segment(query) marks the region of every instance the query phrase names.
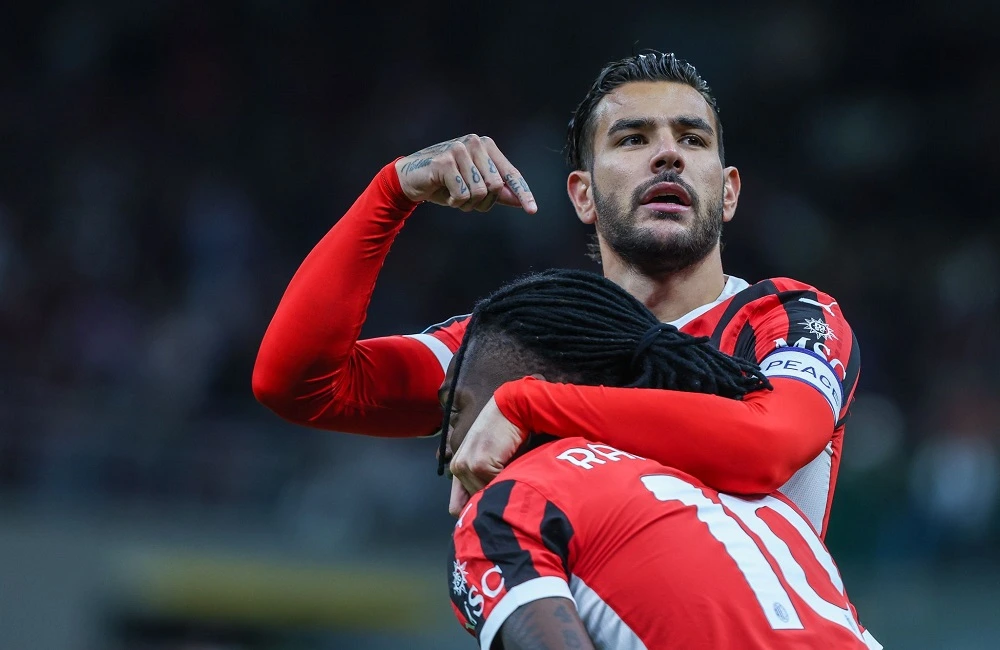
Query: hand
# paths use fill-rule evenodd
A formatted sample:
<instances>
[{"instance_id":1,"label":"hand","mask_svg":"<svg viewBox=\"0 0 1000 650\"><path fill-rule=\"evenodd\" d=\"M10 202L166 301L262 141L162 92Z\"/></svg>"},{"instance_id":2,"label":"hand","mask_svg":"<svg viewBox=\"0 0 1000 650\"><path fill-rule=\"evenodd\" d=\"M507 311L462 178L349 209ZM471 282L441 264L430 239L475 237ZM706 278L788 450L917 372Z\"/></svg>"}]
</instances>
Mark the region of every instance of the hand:
<instances>
[{"instance_id":1,"label":"hand","mask_svg":"<svg viewBox=\"0 0 1000 650\"><path fill-rule=\"evenodd\" d=\"M457 477L452 477L452 485L449 504L449 514L455 517L459 517L471 498L470 494L461 483Z\"/></svg>"},{"instance_id":2,"label":"hand","mask_svg":"<svg viewBox=\"0 0 1000 650\"><path fill-rule=\"evenodd\" d=\"M491 398L475 420L458 449L454 452L449 469L469 495L474 494L483 488L496 477L527 437L527 433L518 428L505 417L496 404L495 399ZM454 485L449 510L453 515L458 516L464 504Z\"/></svg>"},{"instance_id":3,"label":"hand","mask_svg":"<svg viewBox=\"0 0 1000 650\"><path fill-rule=\"evenodd\" d=\"M398 160L395 166L404 194L413 202L425 201L457 208L467 212L474 210L485 213L497 203L514 207L521 207L529 214L537 213L537 206L531 192L520 173L507 159L490 137L471 134L463 137L433 145Z\"/></svg>"}]
</instances>

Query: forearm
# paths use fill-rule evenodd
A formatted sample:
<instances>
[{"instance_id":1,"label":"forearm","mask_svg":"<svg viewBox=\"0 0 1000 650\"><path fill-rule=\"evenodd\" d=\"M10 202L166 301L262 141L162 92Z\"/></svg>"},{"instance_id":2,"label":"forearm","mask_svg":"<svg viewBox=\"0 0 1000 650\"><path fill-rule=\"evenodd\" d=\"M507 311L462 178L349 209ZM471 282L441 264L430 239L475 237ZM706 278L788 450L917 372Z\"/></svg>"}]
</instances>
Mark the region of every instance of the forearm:
<instances>
[{"instance_id":1,"label":"forearm","mask_svg":"<svg viewBox=\"0 0 1000 650\"><path fill-rule=\"evenodd\" d=\"M376 279L392 243L415 204L407 200L400 190L392 164L384 168L344 216L313 249L300 266L288 286L262 341L254 369L253 388L259 400L285 417L306 423L320 416L329 407L323 396L335 398L338 392L337 384L353 365L365 369L365 358L357 358L357 340L364 322Z\"/></svg>"},{"instance_id":2,"label":"forearm","mask_svg":"<svg viewBox=\"0 0 1000 650\"><path fill-rule=\"evenodd\" d=\"M512 423L527 431L544 432L563 437L580 436L652 459L691 474L719 491L740 494L768 493L784 484L797 470L817 456L829 441L834 425L829 406L814 388L792 379L774 378L774 390L753 392L741 401L706 394L650 389L612 388L550 383L527 379L503 385L496 393L498 407Z\"/></svg>"},{"instance_id":3,"label":"forearm","mask_svg":"<svg viewBox=\"0 0 1000 650\"><path fill-rule=\"evenodd\" d=\"M594 647L572 602L564 598L544 598L521 606L510 615L501 627L501 636L504 650L593 650Z\"/></svg>"}]
</instances>

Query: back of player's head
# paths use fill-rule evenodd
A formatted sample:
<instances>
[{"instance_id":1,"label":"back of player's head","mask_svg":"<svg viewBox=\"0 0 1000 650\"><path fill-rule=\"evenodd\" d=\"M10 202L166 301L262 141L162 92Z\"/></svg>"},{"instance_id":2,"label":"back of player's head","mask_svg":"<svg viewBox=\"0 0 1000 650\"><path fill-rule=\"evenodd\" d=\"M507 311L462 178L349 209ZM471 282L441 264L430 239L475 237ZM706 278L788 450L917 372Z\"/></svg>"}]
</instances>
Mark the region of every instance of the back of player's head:
<instances>
[{"instance_id":1,"label":"back of player's head","mask_svg":"<svg viewBox=\"0 0 1000 650\"><path fill-rule=\"evenodd\" d=\"M725 355L709 343L708 337L692 337L661 321L630 293L600 275L582 271L555 269L534 274L508 284L477 304L468 323L464 340L456 354L446 405L444 431L447 431L455 391L469 348L474 348L474 366L464 371L491 371L511 378L540 373L548 380L588 385L654 388L700 392L735 398L770 385L755 363ZM496 365L506 367L497 373Z\"/></svg>"},{"instance_id":2,"label":"back of player's head","mask_svg":"<svg viewBox=\"0 0 1000 650\"><path fill-rule=\"evenodd\" d=\"M711 108L715 118L718 134L719 158L725 166L722 126L717 102L710 88L692 64L678 58L674 54L649 50L642 53L609 63L602 69L585 96L576 108L568 126L566 149L567 162L573 170L589 170L593 161L594 113L601 100L618 87L630 82L667 81L686 84L699 92Z\"/></svg>"}]
</instances>

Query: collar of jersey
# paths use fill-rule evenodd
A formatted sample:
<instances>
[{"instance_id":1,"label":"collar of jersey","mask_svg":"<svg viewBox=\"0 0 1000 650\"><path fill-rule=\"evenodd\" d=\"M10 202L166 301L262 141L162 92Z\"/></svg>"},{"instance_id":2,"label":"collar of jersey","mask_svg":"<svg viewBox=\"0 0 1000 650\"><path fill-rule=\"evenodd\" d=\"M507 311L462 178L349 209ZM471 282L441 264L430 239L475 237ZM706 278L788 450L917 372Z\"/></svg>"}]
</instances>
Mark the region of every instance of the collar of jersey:
<instances>
[{"instance_id":1,"label":"collar of jersey","mask_svg":"<svg viewBox=\"0 0 1000 650\"><path fill-rule=\"evenodd\" d=\"M679 329L688 323L711 309L720 303L749 287L749 283L742 279L735 276L729 275L720 295L712 302L701 306L685 314L679 318L668 323Z\"/></svg>"}]
</instances>

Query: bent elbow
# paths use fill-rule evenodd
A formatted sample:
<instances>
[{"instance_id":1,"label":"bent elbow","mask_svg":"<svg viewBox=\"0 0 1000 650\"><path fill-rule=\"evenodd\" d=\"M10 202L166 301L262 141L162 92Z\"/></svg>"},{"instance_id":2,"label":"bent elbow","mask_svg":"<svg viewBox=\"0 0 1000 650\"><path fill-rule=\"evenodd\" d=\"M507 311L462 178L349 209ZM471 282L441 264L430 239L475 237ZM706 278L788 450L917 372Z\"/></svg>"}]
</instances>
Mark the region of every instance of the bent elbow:
<instances>
[{"instance_id":1,"label":"bent elbow","mask_svg":"<svg viewBox=\"0 0 1000 650\"><path fill-rule=\"evenodd\" d=\"M768 494L777 490L788 482L789 479L794 475L794 471L787 471L788 468L773 466L771 467L762 467L760 472L752 479L752 485L756 494Z\"/></svg>"},{"instance_id":2,"label":"bent elbow","mask_svg":"<svg viewBox=\"0 0 1000 650\"><path fill-rule=\"evenodd\" d=\"M254 396L257 401L280 416L287 418L291 416L290 409L294 399L294 381L278 371L259 355L252 372L251 387Z\"/></svg>"},{"instance_id":3,"label":"bent elbow","mask_svg":"<svg viewBox=\"0 0 1000 650\"><path fill-rule=\"evenodd\" d=\"M797 470L792 465L790 459L777 458L772 454L749 454L743 455L739 467L733 467L728 471L718 477L715 482L719 491L728 493L744 495L758 495L772 493L787 483Z\"/></svg>"},{"instance_id":4,"label":"bent elbow","mask_svg":"<svg viewBox=\"0 0 1000 650\"><path fill-rule=\"evenodd\" d=\"M278 410L278 406L282 401L283 394L273 376L262 368L262 365L259 360L252 373L251 386L254 397L258 402L272 410Z\"/></svg>"},{"instance_id":5,"label":"bent elbow","mask_svg":"<svg viewBox=\"0 0 1000 650\"><path fill-rule=\"evenodd\" d=\"M259 357L251 377L251 389L256 400L281 418L293 423L309 426L316 426L316 420L321 417L328 418L345 412L345 403L337 398L337 394L332 382L325 378L311 379L299 374L293 374L287 369L276 368L265 363ZM319 388L317 382L324 384L324 388Z\"/></svg>"},{"instance_id":6,"label":"bent elbow","mask_svg":"<svg viewBox=\"0 0 1000 650\"><path fill-rule=\"evenodd\" d=\"M806 458L807 454L796 452L777 456L772 453L769 457L758 458L746 477L747 487L757 494L766 494L776 491L787 484L799 470L803 468L816 454Z\"/></svg>"}]
</instances>

